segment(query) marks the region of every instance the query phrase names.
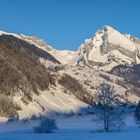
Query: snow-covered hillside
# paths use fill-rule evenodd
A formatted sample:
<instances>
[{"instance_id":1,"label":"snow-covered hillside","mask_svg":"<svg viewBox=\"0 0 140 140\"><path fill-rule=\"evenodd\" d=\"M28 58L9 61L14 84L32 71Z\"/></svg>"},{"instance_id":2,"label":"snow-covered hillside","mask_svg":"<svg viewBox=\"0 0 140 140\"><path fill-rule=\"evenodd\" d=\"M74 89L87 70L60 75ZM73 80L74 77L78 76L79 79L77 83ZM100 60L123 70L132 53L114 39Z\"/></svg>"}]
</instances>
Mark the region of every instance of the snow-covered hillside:
<instances>
[{"instance_id":1,"label":"snow-covered hillside","mask_svg":"<svg viewBox=\"0 0 140 140\"><path fill-rule=\"evenodd\" d=\"M31 37L23 35L21 35L22 39L24 39L24 40L37 46L43 50L48 52L52 55L60 62L65 65L66 64L71 64L75 63L76 59L76 52L68 50L58 50L54 48L50 45L49 45L43 41L43 40L36 37L35 36Z\"/></svg>"},{"instance_id":2,"label":"snow-covered hillside","mask_svg":"<svg viewBox=\"0 0 140 140\"><path fill-rule=\"evenodd\" d=\"M130 103L136 103L140 100L139 95L136 94L134 90L135 88L134 86L130 84L126 84L123 78L118 77L114 75L101 71L92 68L76 66L65 66L65 68L57 72L56 85L51 85L49 86L49 90L41 91L40 90L40 94L38 97L35 93L32 98L32 101L27 104L25 104L22 100L22 96L19 96L22 94L17 94L17 96L14 96L14 101L19 104L22 109L22 110L18 111L18 112L20 119L24 118L28 118L32 117L32 115L38 116L56 112L62 114L68 114L72 111L73 112L79 112L82 108L87 109L90 105L82 100L81 100L70 90L60 84L58 81L63 75L67 74L79 81L82 86L86 92L90 95L90 96L86 98L90 100L91 96L92 97L93 103L98 103L98 97L97 99L98 93L98 87L104 82L105 82L113 86L114 86L115 90L118 95L121 102ZM82 93L78 96L82 97L84 93ZM54 71L53 74L55 74Z\"/></svg>"}]
</instances>

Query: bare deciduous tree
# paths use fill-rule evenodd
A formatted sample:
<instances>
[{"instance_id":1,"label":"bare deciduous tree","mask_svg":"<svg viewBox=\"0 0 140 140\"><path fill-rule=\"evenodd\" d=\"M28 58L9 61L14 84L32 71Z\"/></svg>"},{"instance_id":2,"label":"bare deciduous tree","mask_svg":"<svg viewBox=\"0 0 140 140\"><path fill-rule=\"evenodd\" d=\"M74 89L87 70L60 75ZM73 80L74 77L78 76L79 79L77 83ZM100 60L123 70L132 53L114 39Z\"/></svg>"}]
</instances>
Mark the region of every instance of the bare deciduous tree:
<instances>
[{"instance_id":1,"label":"bare deciduous tree","mask_svg":"<svg viewBox=\"0 0 140 140\"><path fill-rule=\"evenodd\" d=\"M111 86L111 85L104 83L103 84L102 83L98 89L99 93L98 97L100 102L100 103L97 108L96 117L96 121L98 121L103 124L104 130L104 131L109 132L114 130L115 129L117 130L121 128L124 124L123 118L123 114L120 105L119 107L119 103L117 95L115 92L114 87Z\"/></svg>"},{"instance_id":2,"label":"bare deciduous tree","mask_svg":"<svg viewBox=\"0 0 140 140\"><path fill-rule=\"evenodd\" d=\"M40 122L39 126L33 128L34 132L37 133L50 133L55 132L53 131L58 129L56 123L54 119L46 117L44 117L40 120L42 121Z\"/></svg>"}]
</instances>

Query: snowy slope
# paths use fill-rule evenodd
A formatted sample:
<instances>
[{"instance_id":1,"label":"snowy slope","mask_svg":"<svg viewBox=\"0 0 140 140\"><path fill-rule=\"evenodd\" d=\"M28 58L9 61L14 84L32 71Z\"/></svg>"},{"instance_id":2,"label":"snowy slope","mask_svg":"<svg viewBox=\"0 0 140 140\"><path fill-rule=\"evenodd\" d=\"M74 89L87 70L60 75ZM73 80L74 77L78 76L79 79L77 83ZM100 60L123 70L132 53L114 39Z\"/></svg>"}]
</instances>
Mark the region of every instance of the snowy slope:
<instances>
[{"instance_id":1,"label":"snowy slope","mask_svg":"<svg viewBox=\"0 0 140 140\"><path fill-rule=\"evenodd\" d=\"M93 98L93 102L98 103L98 87L104 82L105 82L115 87L116 92L119 96L119 100L123 102L132 103L138 102L140 99L140 97L134 93L131 89L132 88L133 90L133 86L128 84L127 86L123 80L123 78L118 77L102 71L87 67L73 66L65 66L65 68L53 74L57 74L56 84L56 87L55 85L49 86L49 90L41 91L40 90L40 95L33 94L32 99L32 101L27 104L25 104L22 100L22 93L16 93L16 96L14 96L14 101L18 104L19 104L22 109L22 110L18 112L20 119L25 118L29 118L33 115L39 116L42 115L56 112L61 114L70 113L71 111L76 112L78 112L83 108L87 109L89 105L79 99L71 93L69 94L67 93L65 87L62 87L57 81L59 79L66 73L72 77L73 77L78 80L83 87Z\"/></svg>"},{"instance_id":2,"label":"snowy slope","mask_svg":"<svg viewBox=\"0 0 140 140\"><path fill-rule=\"evenodd\" d=\"M140 99L139 95L135 94L132 89L135 88L133 85L127 84L125 83L124 79L108 73L104 72L103 71L92 68L87 67L73 66L68 66L64 68L66 69L60 71L61 75L62 74L66 73L70 75L79 81L82 85L94 98L94 102L98 103L98 97L97 99L98 93L98 87L104 82L105 82L113 86L114 86L116 92L119 96L120 97L120 101L124 102L133 103L138 102Z\"/></svg>"},{"instance_id":3,"label":"snowy slope","mask_svg":"<svg viewBox=\"0 0 140 140\"><path fill-rule=\"evenodd\" d=\"M19 103L22 109L22 110L18 112L19 114L20 119L25 118L29 118L33 115L37 116L49 114L56 113L56 112L62 114L70 113L71 111L75 112L80 111L81 108L86 108L89 106L86 103L82 102L75 97L75 96L64 93L62 87L58 86L59 87L50 87L50 90L48 91L42 91L39 96L34 95L33 97L33 101L31 102L27 105L22 102L20 97L15 97L14 100L18 103Z\"/></svg>"},{"instance_id":4,"label":"snowy slope","mask_svg":"<svg viewBox=\"0 0 140 140\"><path fill-rule=\"evenodd\" d=\"M43 50L48 52L52 55L60 62L62 63L60 64L71 64L75 63L76 59L76 52L68 50L58 50L49 45L41 39L38 38L34 36L33 37L29 37L24 35L21 35L22 39L24 39L26 41L35 45Z\"/></svg>"}]
</instances>

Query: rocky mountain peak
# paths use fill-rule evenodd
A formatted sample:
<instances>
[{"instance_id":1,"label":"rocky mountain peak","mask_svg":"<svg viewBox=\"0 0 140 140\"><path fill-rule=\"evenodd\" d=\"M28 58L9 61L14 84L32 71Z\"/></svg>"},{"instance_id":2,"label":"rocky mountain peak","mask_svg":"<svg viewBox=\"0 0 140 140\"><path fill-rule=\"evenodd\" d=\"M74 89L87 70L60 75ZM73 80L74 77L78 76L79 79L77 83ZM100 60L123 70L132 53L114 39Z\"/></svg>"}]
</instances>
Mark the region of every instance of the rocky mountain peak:
<instances>
[{"instance_id":1,"label":"rocky mountain peak","mask_svg":"<svg viewBox=\"0 0 140 140\"><path fill-rule=\"evenodd\" d=\"M103 29L99 30L95 33L94 37L85 40L85 41L80 47L78 51L78 59L77 64L83 65L87 65L91 67L96 67L105 70L109 70L113 68L115 66L121 64L139 64L140 62L140 57L139 59L140 53L139 55L140 48L140 44L139 44L135 42L131 39L127 37L125 36L127 35L122 34L113 28L109 26L104 26Z\"/></svg>"}]
</instances>

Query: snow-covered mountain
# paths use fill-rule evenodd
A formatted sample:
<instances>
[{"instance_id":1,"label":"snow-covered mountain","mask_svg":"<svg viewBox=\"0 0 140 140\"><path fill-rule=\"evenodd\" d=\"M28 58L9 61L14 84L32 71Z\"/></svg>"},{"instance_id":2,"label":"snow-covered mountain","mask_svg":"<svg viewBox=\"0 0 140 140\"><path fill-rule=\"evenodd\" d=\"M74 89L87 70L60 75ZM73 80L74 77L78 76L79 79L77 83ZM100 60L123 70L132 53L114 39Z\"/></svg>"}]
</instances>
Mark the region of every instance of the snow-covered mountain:
<instances>
[{"instance_id":1,"label":"snow-covered mountain","mask_svg":"<svg viewBox=\"0 0 140 140\"><path fill-rule=\"evenodd\" d=\"M0 31L0 76L5 76L0 82L0 90L2 94L6 94L13 102L20 106L20 110L14 109L14 113L16 111L20 118L30 117L34 114L38 116L44 114L51 112L68 113L72 111L79 111L80 109L87 108L94 103L98 103L98 97L97 99L99 85L105 82L113 86L118 94L120 101L130 103L138 102L140 99L139 95L140 91L138 74L139 72L139 65L135 65L140 63L140 41L139 39L127 34L121 34L110 26L106 26L102 29L97 31L94 37L86 40L77 51L59 50L54 48L35 36L33 37ZM125 80L128 74L129 79ZM11 70L14 72L10 75ZM133 82L136 78L137 82ZM10 94L7 95L8 90ZM0 103L0 108L1 107L1 100Z\"/></svg>"},{"instance_id":2,"label":"snow-covered mountain","mask_svg":"<svg viewBox=\"0 0 140 140\"><path fill-rule=\"evenodd\" d=\"M136 38L130 35L126 35L122 34L116 30L109 26L105 26L102 30L98 30L95 34L95 36L89 39L86 39L84 43L81 45L78 51L78 59L77 63L81 65L87 65L91 67L96 67L105 70L109 70L116 66L120 64L139 64L140 62L140 41Z\"/></svg>"},{"instance_id":3,"label":"snow-covered mountain","mask_svg":"<svg viewBox=\"0 0 140 140\"><path fill-rule=\"evenodd\" d=\"M65 65L74 65L76 64L81 66L85 65L91 67L98 68L104 70L110 70L115 66L122 64L129 64L127 65L135 64L139 64L140 62L140 40L137 38L129 34L122 34L113 28L109 26L104 26L103 29L97 31L93 37L89 39L86 39L84 43L82 44L81 45L77 51L63 50L58 50L54 48L46 43L41 39L40 39L35 36L31 37L23 35L24 34L18 35L14 33L9 33L1 31L0 30L0 35L10 35L18 38L33 45L50 54L51 55L62 64ZM41 59L42 62L45 62L44 59Z\"/></svg>"}]
</instances>

